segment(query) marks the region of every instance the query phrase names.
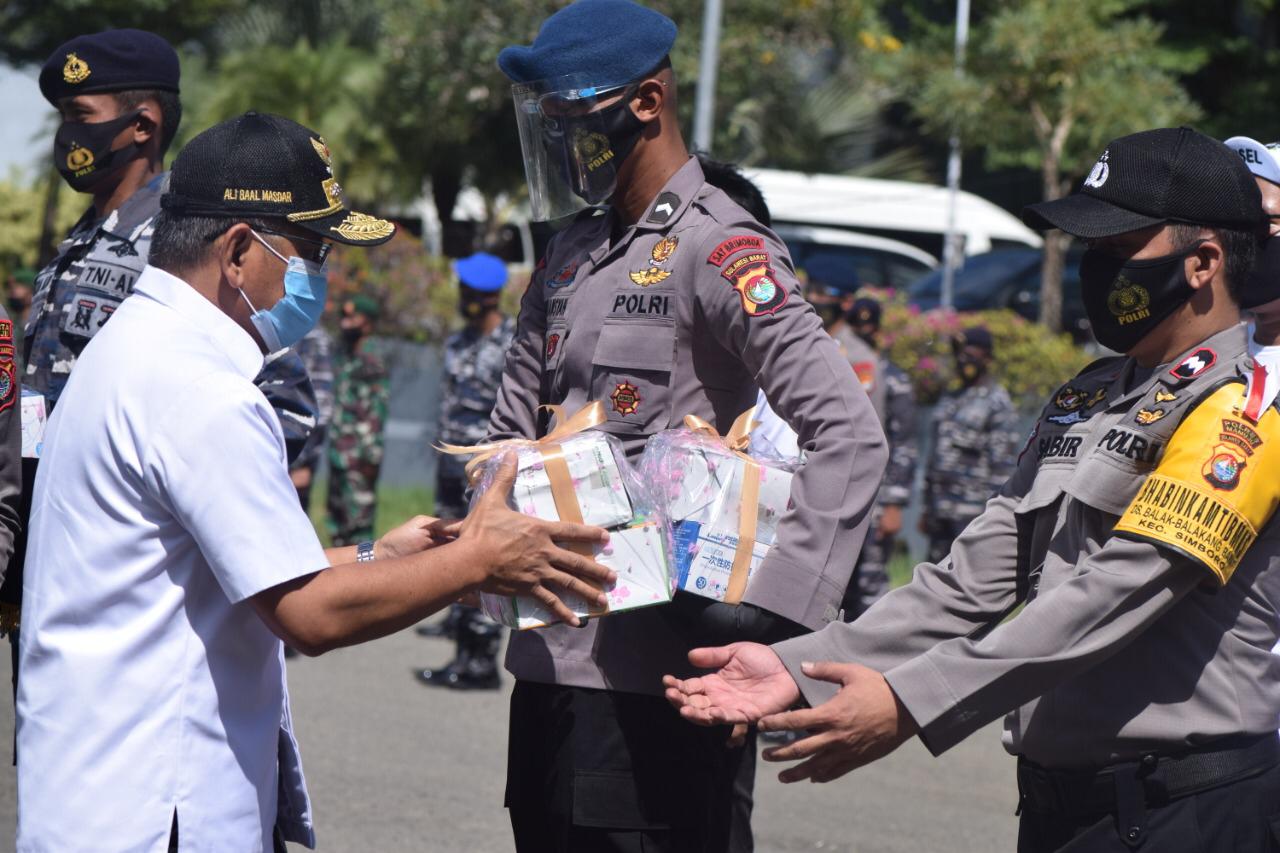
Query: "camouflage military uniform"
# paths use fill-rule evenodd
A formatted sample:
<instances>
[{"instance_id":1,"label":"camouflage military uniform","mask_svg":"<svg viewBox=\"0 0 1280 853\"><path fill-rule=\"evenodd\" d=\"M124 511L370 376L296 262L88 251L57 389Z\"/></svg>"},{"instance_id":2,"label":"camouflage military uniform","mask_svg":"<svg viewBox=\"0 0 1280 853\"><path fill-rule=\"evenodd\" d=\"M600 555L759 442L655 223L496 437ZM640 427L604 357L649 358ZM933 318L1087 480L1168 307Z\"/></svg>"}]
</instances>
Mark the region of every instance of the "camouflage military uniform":
<instances>
[{"instance_id":1,"label":"camouflage military uniform","mask_svg":"<svg viewBox=\"0 0 1280 853\"><path fill-rule=\"evenodd\" d=\"M438 437L441 442L462 445L472 445L484 441L501 382L506 353L514 337L516 326L514 318L504 317L500 325L486 336L466 328L450 336L444 347L443 386ZM448 626L457 636L457 649L452 666L465 669L473 676L486 677L497 670L496 656L501 642L502 627L487 619L478 608L455 604L447 618ZM443 518L461 518L467 514L466 481L463 461L456 457L440 454L437 465L436 515Z\"/></svg>"},{"instance_id":2,"label":"camouflage military uniform","mask_svg":"<svg viewBox=\"0 0 1280 853\"><path fill-rule=\"evenodd\" d=\"M373 538L377 480L383 454L383 431L386 419L389 395L387 366L372 341L365 339L351 352L343 352L336 361L333 418L329 427L329 480L327 502L328 521L334 545L352 545Z\"/></svg>"},{"instance_id":3,"label":"camouflage military uniform","mask_svg":"<svg viewBox=\"0 0 1280 853\"><path fill-rule=\"evenodd\" d=\"M923 507L930 541L928 561L937 563L949 553L952 542L968 523L982 513L988 499L1001 487L1013 471L1021 438L1017 432L1017 413L1007 392L988 375L970 387L945 395L934 411L932 448L926 473Z\"/></svg>"},{"instance_id":4,"label":"camouflage military uniform","mask_svg":"<svg viewBox=\"0 0 1280 853\"><path fill-rule=\"evenodd\" d=\"M886 593L889 587L887 564L893 553L896 536L880 537L879 532L884 509L888 506L902 507L909 503L918 455L916 408L913 388L908 375L846 327L841 327L833 336L848 359L878 415L889 446L890 458L878 494L869 532L864 542L842 604L846 621L855 618Z\"/></svg>"}]
</instances>

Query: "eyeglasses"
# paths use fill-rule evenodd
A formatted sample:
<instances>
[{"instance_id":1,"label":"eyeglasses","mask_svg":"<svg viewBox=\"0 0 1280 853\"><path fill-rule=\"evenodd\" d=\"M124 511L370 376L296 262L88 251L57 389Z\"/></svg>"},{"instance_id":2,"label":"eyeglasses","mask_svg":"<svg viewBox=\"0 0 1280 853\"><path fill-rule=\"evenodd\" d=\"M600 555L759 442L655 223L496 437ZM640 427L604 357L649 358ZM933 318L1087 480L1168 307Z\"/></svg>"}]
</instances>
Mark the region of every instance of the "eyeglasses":
<instances>
[{"instance_id":1,"label":"eyeglasses","mask_svg":"<svg viewBox=\"0 0 1280 853\"><path fill-rule=\"evenodd\" d=\"M290 241L295 244L307 244L315 247L315 254L307 259L319 264L324 264L332 248L331 244L315 239L303 237L290 233L286 233L264 228L255 229L260 233L281 237Z\"/></svg>"}]
</instances>

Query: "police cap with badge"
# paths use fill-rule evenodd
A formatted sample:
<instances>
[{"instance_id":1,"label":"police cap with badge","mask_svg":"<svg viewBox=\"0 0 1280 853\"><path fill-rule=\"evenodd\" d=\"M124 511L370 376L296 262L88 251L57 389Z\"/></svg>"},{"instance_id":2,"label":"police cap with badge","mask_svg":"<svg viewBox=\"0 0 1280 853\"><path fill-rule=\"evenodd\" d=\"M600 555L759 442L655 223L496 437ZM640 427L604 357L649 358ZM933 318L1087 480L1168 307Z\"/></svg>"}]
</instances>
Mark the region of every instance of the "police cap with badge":
<instances>
[{"instance_id":1,"label":"police cap with badge","mask_svg":"<svg viewBox=\"0 0 1280 853\"><path fill-rule=\"evenodd\" d=\"M180 72L177 54L169 43L155 34L135 29L119 29L76 37L60 46L43 65L39 77L40 89L45 98L56 107L69 98L127 91L155 91L178 92ZM64 120L54 136L54 165L67 183L78 192L92 192L104 178L126 163L142 154L143 146L137 143L114 149L116 137L138 118L142 110L135 109L105 121L90 122Z\"/></svg>"},{"instance_id":2,"label":"police cap with badge","mask_svg":"<svg viewBox=\"0 0 1280 853\"><path fill-rule=\"evenodd\" d=\"M629 0L578 0L547 18L532 45L505 47L498 56L498 66L515 83L512 88L529 187L533 220L557 219L608 200L616 187L617 171L640 137L644 124L626 107L633 86L661 68L677 36L677 27L668 17Z\"/></svg>"},{"instance_id":3,"label":"police cap with badge","mask_svg":"<svg viewBox=\"0 0 1280 853\"><path fill-rule=\"evenodd\" d=\"M1072 236L1097 240L1175 222L1261 235L1264 225L1259 187L1239 156L1225 145L1191 128L1154 128L1110 141L1078 192L1069 196L1028 206L1023 213L1024 222L1039 229L1058 228ZM1136 260L1111 253L1106 245L1090 247L1081 258L1080 271L1083 302L1095 336L1101 344L1118 352L1127 352L1195 294L1186 277L1184 259L1199 246L1198 242L1162 257Z\"/></svg>"},{"instance_id":4,"label":"police cap with badge","mask_svg":"<svg viewBox=\"0 0 1280 853\"><path fill-rule=\"evenodd\" d=\"M175 162L168 191L161 199L161 207L172 215L189 216L280 219L324 239L357 246L374 246L391 239L396 227L389 221L348 209L342 188L335 177L330 149L322 137L298 123L272 114L249 112L205 130L187 144Z\"/></svg>"},{"instance_id":5,"label":"police cap with badge","mask_svg":"<svg viewBox=\"0 0 1280 853\"><path fill-rule=\"evenodd\" d=\"M159 35L136 29L117 29L75 37L55 50L43 65L39 77L40 90L46 99L56 107L60 99L82 95L134 90L160 90L178 92L180 72L178 56L172 46Z\"/></svg>"}]
</instances>

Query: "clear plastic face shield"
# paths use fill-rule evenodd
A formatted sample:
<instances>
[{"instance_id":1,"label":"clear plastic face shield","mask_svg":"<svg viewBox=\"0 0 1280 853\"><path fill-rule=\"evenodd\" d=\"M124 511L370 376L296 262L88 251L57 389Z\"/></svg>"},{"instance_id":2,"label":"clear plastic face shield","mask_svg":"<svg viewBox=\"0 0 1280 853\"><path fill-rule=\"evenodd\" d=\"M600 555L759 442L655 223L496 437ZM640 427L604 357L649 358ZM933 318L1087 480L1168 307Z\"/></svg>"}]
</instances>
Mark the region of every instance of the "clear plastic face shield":
<instances>
[{"instance_id":1,"label":"clear plastic face shield","mask_svg":"<svg viewBox=\"0 0 1280 853\"><path fill-rule=\"evenodd\" d=\"M512 87L529 192L532 218L538 221L558 219L607 201L615 191L619 169L645 127L628 106L638 84L606 87L590 86L581 75L574 76L517 84Z\"/></svg>"}]
</instances>

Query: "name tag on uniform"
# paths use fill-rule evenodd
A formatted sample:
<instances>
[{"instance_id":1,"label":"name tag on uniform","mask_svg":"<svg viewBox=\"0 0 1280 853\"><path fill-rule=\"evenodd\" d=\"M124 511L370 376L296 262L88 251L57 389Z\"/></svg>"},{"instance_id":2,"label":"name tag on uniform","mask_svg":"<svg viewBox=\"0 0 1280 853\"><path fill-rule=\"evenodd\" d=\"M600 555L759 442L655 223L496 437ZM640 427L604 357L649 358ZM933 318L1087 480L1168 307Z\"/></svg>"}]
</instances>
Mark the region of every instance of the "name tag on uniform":
<instances>
[{"instance_id":1,"label":"name tag on uniform","mask_svg":"<svg viewBox=\"0 0 1280 853\"><path fill-rule=\"evenodd\" d=\"M47 421L47 409L45 397L39 393L24 388L21 395L21 415L22 458L40 458L42 449Z\"/></svg>"}]
</instances>

